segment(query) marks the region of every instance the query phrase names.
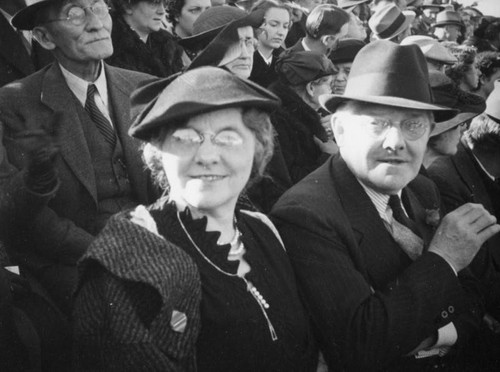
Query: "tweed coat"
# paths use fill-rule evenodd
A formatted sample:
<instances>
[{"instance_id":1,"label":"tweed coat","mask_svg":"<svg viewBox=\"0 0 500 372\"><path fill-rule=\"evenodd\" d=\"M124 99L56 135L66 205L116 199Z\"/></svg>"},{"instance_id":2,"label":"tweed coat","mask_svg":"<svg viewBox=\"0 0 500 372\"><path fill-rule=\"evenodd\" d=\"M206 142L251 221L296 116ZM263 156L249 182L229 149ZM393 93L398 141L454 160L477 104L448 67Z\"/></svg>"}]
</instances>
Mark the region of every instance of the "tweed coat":
<instances>
[{"instance_id":1,"label":"tweed coat","mask_svg":"<svg viewBox=\"0 0 500 372\"><path fill-rule=\"evenodd\" d=\"M201 282L196 264L187 253L172 243L129 220L129 214L124 212L110 218L109 222L91 245L79 264L80 272L80 282L76 297L73 315L74 347L74 371L117 371L151 372L172 371L196 371L195 346L200 327ZM175 312L183 313L187 317L185 328L175 326Z\"/></svg>"},{"instance_id":2,"label":"tweed coat","mask_svg":"<svg viewBox=\"0 0 500 372\"><path fill-rule=\"evenodd\" d=\"M9 247L16 248L11 252L16 261L37 275L47 275L46 280L55 285L54 290L63 289L62 297L68 299L68 289L76 283L76 263L88 247L95 233L89 230L97 219L99 208L95 175L88 146L83 131L84 111L66 83L58 64L54 63L26 78L0 89L0 119L3 130L2 144L5 148L6 158L0 164L0 187L18 177L23 177L22 169L26 166L26 157L13 138L16 133L28 129L37 130L41 128L53 134L59 148L59 153L55 160L55 166L60 182L59 188L46 207L42 208L32 223L17 226L16 241L9 242ZM134 198L139 203L149 203L154 197L149 176L144 170L139 151L140 141L129 137L127 133L130 122L130 94L139 83L153 79L150 75L120 69L104 64L107 79L110 109L116 131L123 149L123 161ZM54 113L60 113L58 123L54 123Z\"/></svg>"},{"instance_id":3,"label":"tweed coat","mask_svg":"<svg viewBox=\"0 0 500 372\"><path fill-rule=\"evenodd\" d=\"M285 193L273 208L271 215L284 241L297 277L300 291L311 315L321 349L330 368L357 371L400 369L405 356L440 327L452 321L457 329L459 340L477 326L482 310L479 304L472 303L449 264L439 256L425 251L417 260L411 261L390 235L371 200L340 156L335 156ZM418 193L407 187L402 192L407 212L416 223L426 244L433 234L433 227L428 224L427 211L439 205L435 197L426 197L430 204L422 205L418 196L433 190L432 182L418 176L415 184L419 189ZM471 322L462 314L473 315Z\"/></svg>"},{"instance_id":4,"label":"tweed coat","mask_svg":"<svg viewBox=\"0 0 500 372\"><path fill-rule=\"evenodd\" d=\"M21 40L21 36L17 34L4 16L0 13L0 87L9 83L27 76L42 68L53 61L54 59L51 53L43 48L33 38L32 43L32 53L30 57Z\"/></svg>"}]
</instances>

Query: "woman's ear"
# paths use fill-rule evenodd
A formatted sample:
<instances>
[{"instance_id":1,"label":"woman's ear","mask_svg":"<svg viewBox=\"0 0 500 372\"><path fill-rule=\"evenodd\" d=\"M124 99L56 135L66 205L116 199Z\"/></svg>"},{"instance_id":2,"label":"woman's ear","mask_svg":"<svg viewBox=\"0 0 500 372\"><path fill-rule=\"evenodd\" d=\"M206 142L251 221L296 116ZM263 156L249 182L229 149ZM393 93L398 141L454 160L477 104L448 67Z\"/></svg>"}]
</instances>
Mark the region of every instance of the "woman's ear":
<instances>
[{"instance_id":1,"label":"woman's ear","mask_svg":"<svg viewBox=\"0 0 500 372\"><path fill-rule=\"evenodd\" d=\"M315 86L313 82L310 82L306 84L306 92L309 97L314 97L314 92Z\"/></svg>"},{"instance_id":2,"label":"woman's ear","mask_svg":"<svg viewBox=\"0 0 500 372\"><path fill-rule=\"evenodd\" d=\"M49 50L53 50L56 48L56 44L54 43L52 34L51 33L46 27L42 26L36 26L32 31L33 36L41 46L45 49Z\"/></svg>"}]
</instances>

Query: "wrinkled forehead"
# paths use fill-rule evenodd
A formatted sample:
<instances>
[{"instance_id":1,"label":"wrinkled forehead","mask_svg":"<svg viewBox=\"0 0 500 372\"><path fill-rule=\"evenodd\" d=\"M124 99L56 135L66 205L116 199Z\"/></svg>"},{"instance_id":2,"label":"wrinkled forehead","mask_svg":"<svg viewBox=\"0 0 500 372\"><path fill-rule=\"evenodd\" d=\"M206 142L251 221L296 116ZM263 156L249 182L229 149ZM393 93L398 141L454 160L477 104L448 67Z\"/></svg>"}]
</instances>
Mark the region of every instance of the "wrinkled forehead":
<instances>
[{"instance_id":1,"label":"wrinkled forehead","mask_svg":"<svg viewBox=\"0 0 500 372\"><path fill-rule=\"evenodd\" d=\"M411 109L385 105L375 104L352 100L345 103L337 109L337 112L344 112L356 116L369 116L391 120L397 116L398 120L413 119L419 119L431 122L433 121L433 115L431 111Z\"/></svg>"}]
</instances>

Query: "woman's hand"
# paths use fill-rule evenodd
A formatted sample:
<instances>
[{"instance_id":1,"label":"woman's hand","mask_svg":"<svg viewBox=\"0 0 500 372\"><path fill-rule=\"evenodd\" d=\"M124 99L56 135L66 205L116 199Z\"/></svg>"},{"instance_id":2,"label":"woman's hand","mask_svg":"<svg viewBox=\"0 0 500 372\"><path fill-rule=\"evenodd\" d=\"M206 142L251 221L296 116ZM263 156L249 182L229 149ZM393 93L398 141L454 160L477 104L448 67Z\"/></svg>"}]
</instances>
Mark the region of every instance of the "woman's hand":
<instances>
[{"instance_id":1,"label":"woman's hand","mask_svg":"<svg viewBox=\"0 0 500 372\"><path fill-rule=\"evenodd\" d=\"M314 135L314 140L317 145L322 152L330 154L337 154L339 151L339 149L335 142L331 139L325 142L321 141L320 139L315 136Z\"/></svg>"}]
</instances>

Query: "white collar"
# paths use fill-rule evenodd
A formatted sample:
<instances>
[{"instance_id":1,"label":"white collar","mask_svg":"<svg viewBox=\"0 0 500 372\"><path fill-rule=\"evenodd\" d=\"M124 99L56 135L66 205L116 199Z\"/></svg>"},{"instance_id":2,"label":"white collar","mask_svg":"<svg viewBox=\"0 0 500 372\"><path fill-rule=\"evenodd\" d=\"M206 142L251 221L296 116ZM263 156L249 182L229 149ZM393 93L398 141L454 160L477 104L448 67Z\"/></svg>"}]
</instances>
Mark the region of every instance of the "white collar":
<instances>
[{"instance_id":1,"label":"white collar","mask_svg":"<svg viewBox=\"0 0 500 372\"><path fill-rule=\"evenodd\" d=\"M60 64L59 65L63 75L70 89L75 95L79 101L84 107L86 101L89 82L77 76L66 69ZM101 62L100 72L97 79L93 83L96 87L100 97L105 105L108 106L108 93L106 77L104 65L102 61Z\"/></svg>"},{"instance_id":2,"label":"white collar","mask_svg":"<svg viewBox=\"0 0 500 372\"><path fill-rule=\"evenodd\" d=\"M477 157L472 153L477 162L486 175L492 180L495 181L495 177L490 173L489 173Z\"/></svg>"},{"instance_id":3,"label":"white collar","mask_svg":"<svg viewBox=\"0 0 500 372\"><path fill-rule=\"evenodd\" d=\"M360 181L358 181L365 191L374 205L379 215L385 223L386 222L390 227L392 223L392 215L393 213L391 209L388 204L390 196L385 194L380 193L365 185ZM397 194L401 199L402 190L401 190ZM401 205L405 214L406 211L403 205Z\"/></svg>"},{"instance_id":4,"label":"white collar","mask_svg":"<svg viewBox=\"0 0 500 372\"><path fill-rule=\"evenodd\" d=\"M311 51L311 49L307 46L305 42L305 38L303 38L301 42L301 44L305 51Z\"/></svg>"},{"instance_id":5,"label":"white collar","mask_svg":"<svg viewBox=\"0 0 500 372\"><path fill-rule=\"evenodd\" d=\"M272 64L273 57L273 53L271 53L269 58L266 58L259 49L258 52L266 64L269 66Z\"/></svg>"}]
</instances>

